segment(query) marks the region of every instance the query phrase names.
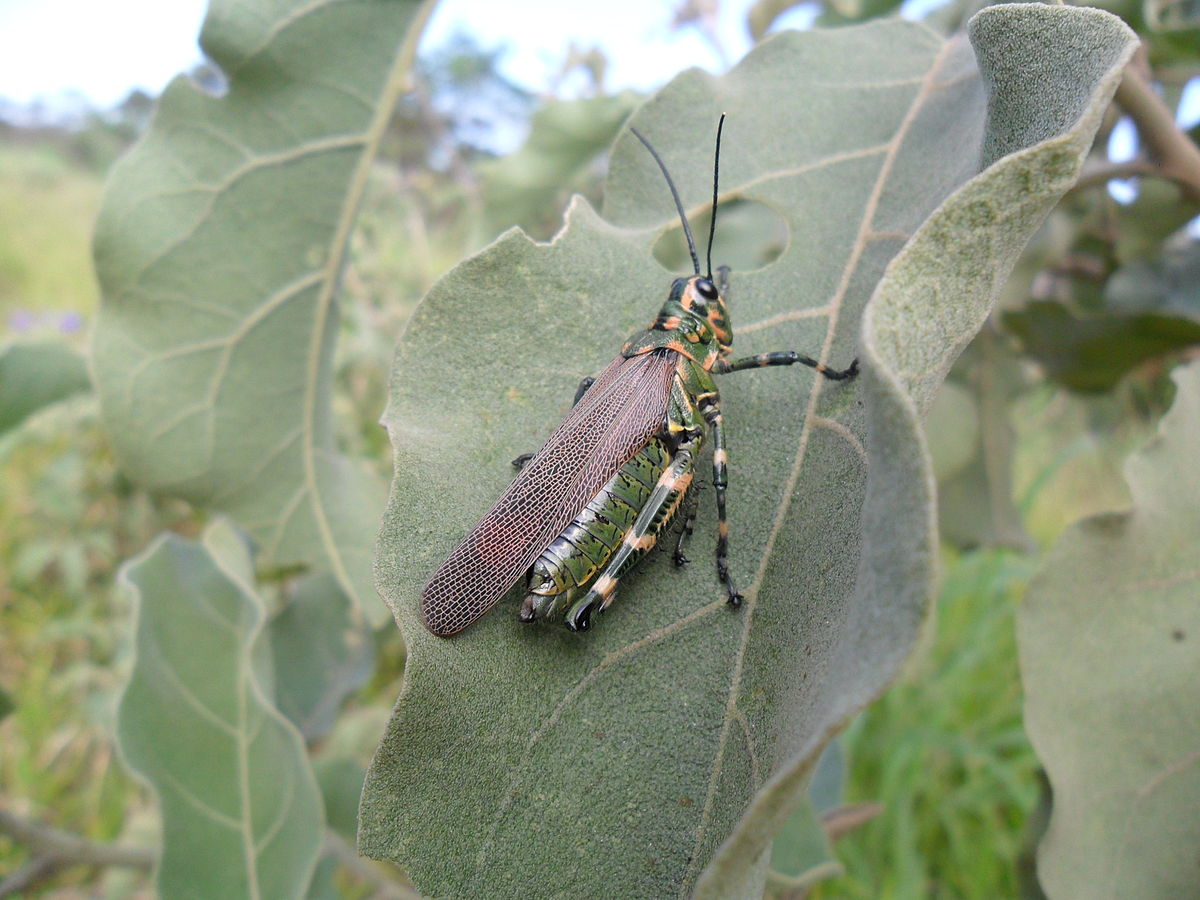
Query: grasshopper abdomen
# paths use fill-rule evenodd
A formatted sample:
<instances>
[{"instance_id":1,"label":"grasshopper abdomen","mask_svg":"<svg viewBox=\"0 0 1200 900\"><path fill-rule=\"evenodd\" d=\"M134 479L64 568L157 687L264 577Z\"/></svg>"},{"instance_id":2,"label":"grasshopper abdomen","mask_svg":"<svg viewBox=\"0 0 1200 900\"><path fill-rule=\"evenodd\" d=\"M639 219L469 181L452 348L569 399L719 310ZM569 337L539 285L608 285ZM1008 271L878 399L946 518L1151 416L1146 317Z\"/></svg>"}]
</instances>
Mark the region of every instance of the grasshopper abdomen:
<instances>
[{"instance_id":1,"label":"grasshopper abdomen","mask_svg":"<svg viewBox=\"0 0 1200 900\"><path fill-rule=\"evenodd\" d=\"M655 489L675 458L675 448L666 436L653 438L621 468L553 542L543 551L530 570L526 595L519 613L521 620L528 622L550 617L562 610L572 608L586 593L634 530L639 516L651 501ZM685 478L677 478L656 507L648 529L634 540L627 556L620 565L607 574L617 581L635 567L657 542L659 536L671 527L691 485L692 468L689 464ZM567 622L589 622L589 616L567 615ZM611 603L614 595L609 592L599 609Z\"/></svg>"}]
</instances>

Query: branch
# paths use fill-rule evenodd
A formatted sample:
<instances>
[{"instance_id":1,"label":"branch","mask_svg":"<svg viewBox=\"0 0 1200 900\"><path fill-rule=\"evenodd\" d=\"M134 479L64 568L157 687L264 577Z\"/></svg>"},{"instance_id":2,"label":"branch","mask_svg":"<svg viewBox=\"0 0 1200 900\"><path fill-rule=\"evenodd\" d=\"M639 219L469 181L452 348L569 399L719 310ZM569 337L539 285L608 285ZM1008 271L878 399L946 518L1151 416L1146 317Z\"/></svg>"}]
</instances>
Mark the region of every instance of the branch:
<instances>
[{"instance_id":1,"label":"branch","mask_svg":"<svg viewBox=\"0 0 1200 900\"><path fill-rule=\"evenodd\" d=\"M0 884L0 898L18 896L53 876L62 866L48 857L35 857L23 867L7 876Z\"/></svg>"},{"instance_id":2,"label":"branch","mask_svg":"<svg viewBox=\"0 0 1200 900\"><path fill-rule=\"evenodd\" d=\"M1136 158L1123 162L1086 166L1068 193L1074 193L1096 186L1103 186L1112 180L1120 180L1140 176L1151 176L1168 177L1160 166L1145 159Z\"/></svg>"},{"instance_id":3,"label":"branch","mask_svg":"<svg viewBox=\"0 0 1200 900\"><path fill-rule=\"evenodd\" d=\"M1155 92L1150 83L1135 64L1131 64L1126 70L1116 93L1116 101L1132 118L1161 175L1174 180L1192 202L1200 203L1200 150L1176 124L1172 112Z\"/></svg>"},{"instance_id":4,"label":"branch","mask_svg":"<svg viewBox=\"0 0 1200 900\"><path fill-rule=\"evenodd\" d=\"M61 869L75 865L98 866L124 866L150 870L158 854L150 848L111 844L100 844L41 823L19 817L0 809L0 832L32 850L32 858L24 867L5 878L0 884L0 898L16 895L47 879Z\"/></svg>"}]
</instances>

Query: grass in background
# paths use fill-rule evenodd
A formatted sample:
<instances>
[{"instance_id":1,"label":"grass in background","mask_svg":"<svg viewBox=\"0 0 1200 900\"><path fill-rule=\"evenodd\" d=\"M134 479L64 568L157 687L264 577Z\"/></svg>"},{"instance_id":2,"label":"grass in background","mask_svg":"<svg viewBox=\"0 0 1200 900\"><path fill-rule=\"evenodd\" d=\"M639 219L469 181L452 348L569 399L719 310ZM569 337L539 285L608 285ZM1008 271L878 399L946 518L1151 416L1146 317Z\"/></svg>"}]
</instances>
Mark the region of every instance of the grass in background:
<instances>
[{"instance_id":1,"label":"grass in background","mask_svg":"<svg viewBox=\"0 0 1200 900\"><path fill-rule=\"evenodd\" d=\"M100 840L111 839L121 828L139 793L116 760L104 729L105 699L115 686L116 618L110 605L120 532L111 519L115 470L87 399L76 399L0 437L0 687L12 698L14 708L0 722L0 777L6 809ZM101 191L101 175L71 163L56 144L0 145L0 337L22 332L65 332L64 339L80 342L82 318L95 309L96 289L90 262L90 234ZM28 856L26 849L0 838L0 873L14 871ZM83 873L66 873L55 885L76 883Z\"/></svg>"},{"instance_id":2,"label":"grass in background","mask_svg":"<svg viewBox=\"0 0 1200 900\"><path fill-rule=\"evenodd\" d=\"M81 398L42 413L0 440L0 589L0 686L12 696L15 708L0 724L0 777L5 805L11 812L103 842L117 837L131 811L147 799L116 759L109 736L113 700L122 680L120 635L125 634L128 611L113 583L119 561L162 522L145 500L125 493L89 398ZM25 849L0 840L0 871L13 871L28 857ZM82 870L61 875L52 885L73 884L88 873Z\"/></svg>"},{"instance_id":3,"label":"grass in background","mask_svg":"<svg viewBox=\"0 0 1200 900\"><path fill-rule=\"evenodd\" d=\"M97 291L91 265L91 229L100 202L102 175L71 163L60 149L49 143L29 146L0 145L0 332L27 316L34 317L49 312L71 312L89 318L97 303Z\"/></svg>"},{"instance_id":4,"label":"grass in background","mask_svg":"<svg viewBox=\"0 0 1200 900\"><path fill-rule=\"evenodd\" d=\"M114 840L149 799L116 758L110 736L112 702L121 685L128 610L114 585L117 566L170 522L186 531L189 514L183 504L155 504L119 475L92 397L82 396L39 413L0 440L0 688L13 700L13 709L0 720L0 788L6 810L102 842ZM58 141L0 145L0 338L56 335L79 348L98 300L90 256L91 228L100 201L102 174L73 161ZM0 837L0 873L15 871L28 857L27 849ZM46 891L95 881L95 873L76 868L51 880Z\"/></svg>"},{"instance_id":5,"label":"grass in background","mask_svg":"<svg viewBox=\"0 0 1200 900\"><path fill-rule=\"evenodd\" d=\"M847 873L814 889L813 898L929 899L1019 897L1016 863L1023 846L1025 820L1038 801L1037 761L1022 728L1022 703L1014 631L1014 613L1038 560L1006 550L981 550L962 554L946 552L933 639L896 686L861 715L842 737L848 768L845 802L882 802L886 809L878 818L842 839L835 850Z\"/></svg>"}]
</instances>

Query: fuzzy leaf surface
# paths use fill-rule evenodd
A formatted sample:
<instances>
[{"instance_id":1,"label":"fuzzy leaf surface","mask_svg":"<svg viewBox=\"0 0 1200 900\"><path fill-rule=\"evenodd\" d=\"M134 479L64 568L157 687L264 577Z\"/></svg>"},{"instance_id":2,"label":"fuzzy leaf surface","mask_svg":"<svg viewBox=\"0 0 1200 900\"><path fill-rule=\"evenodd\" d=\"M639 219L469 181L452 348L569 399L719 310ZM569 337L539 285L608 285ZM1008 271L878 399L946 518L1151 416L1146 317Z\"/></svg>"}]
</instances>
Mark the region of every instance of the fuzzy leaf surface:
<instances>
[{"instance_id":1,"label":"fuzzy leaf surface","mask_svg":"<svg viewBox=\"0 0 1200 900\"><path fill-rule=\"evenodd\" d=\"M338 324L337 284L368 169L411 62L417 36L431 6L411 0L281 0L256 6L230 0L213 0L201 34L200 45L229 81L224 96L210 96L182 76L167 86L147 133L112 171L95 232L95 260L103 298L91 352L103 414L125 472L142 486L225 512L256 538L263 566L303 565L333 573L346 593L385 616L371 588L370 549L383 500L382 484L336 449L331 407L331 365Z\"/></svg>"},{"instance_id":2,"label":"fuzzy leaf surface","mask_svg":"<svg viewBox=\"0 0 1200 900\"><path fill-rule=\"evenodd\" d=\"M162 847L156 882L161 897L292 898L304 897L320 844L323 821L321 798L300 734L272 703L273 679L263 603L254 591L252 562L241 537L226 521L219 520L207 529L200 543L167 535L123 568L122 581L135 597L137 616L135 664L118 710L118 743L128 763L156 790L162 817Z\"/></svg>"},{"instance_id":3,"label":"fuzzy leaf surface","mask_svg":"<svg viewBox=\"0 0 1200 900\"><path fill-rule=\"evenodd\" d=\"M703 211L711 192L713 132L719 112L728 112L722 158L722 198L760 201L785 218L790 239L774 264L734 275L730 303L737 355L794 348L844 367L857 352L865 369L857 383L825 383L808 370L758 370L721 379L722 404L729 431L732 566L747 600L737 612L725 605L707 550L716 542L711 490L705 491L689 567L678 572L658 553L624 583L615 606L585 635L519 624L508 601L453 640L433 638L421 625L416 610L422 584L513 475L507 461L543 442L566 410L578 379L599 372L633 330L646 327L665 298L671 278L650 252L656 239L678 224L659 171L628 132L614 146L603 218L577 201L555 241L539 246L514 230L448 274L422 302L397 350L388 413L396 475L377 553L378 584L410 644L406 686L364 786L359 847L404 866L422 892L438 896L761 897L772 838L796 807L813 760L829 736L894 677L926 617L936 552L932 473L919 423L952 360L980 326L1009 267L1057 197L1072 183L1132 42L1131 32L1107 13L1016 4L981 13L974 34L983 76L965 39L946 42L921 26L896 21L771 37L720 79L690 69L675 79L632 117L667 161L690 213ZM1054 52L1063 44L1087 56L1082 75Z\"/></svg>"}]
</instances>

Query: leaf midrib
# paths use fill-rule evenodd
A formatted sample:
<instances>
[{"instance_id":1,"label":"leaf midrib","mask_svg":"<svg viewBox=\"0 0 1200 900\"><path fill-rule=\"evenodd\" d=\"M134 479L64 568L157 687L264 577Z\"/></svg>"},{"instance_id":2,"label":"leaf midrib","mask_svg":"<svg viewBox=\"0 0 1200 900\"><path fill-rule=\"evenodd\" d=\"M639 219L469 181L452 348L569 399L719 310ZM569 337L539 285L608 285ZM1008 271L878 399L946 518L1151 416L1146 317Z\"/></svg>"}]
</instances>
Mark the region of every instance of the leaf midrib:
<instances>
[{"instance_id":1,"label":"leaf midrib","mask_svg":"<svg viewBox=\"0 0 1200 900\"><path fill-rule=\"evenodd\" d=\"M850 256L835 294L829 303L815 309L785 314L786 318L829 316L820 358L827 358L833 344L840 309L864 248L875 235L870 228L894 160L903 140L935 83L934 78L951 45L945 41L923 78L910 80L921 85L895 135L886 144L840 153L785 171L758 177L727 191L726 198L737 197L750 186L786 176L812 172L838 162L884 153L884 160L864 210L863 221L851 247ZM745 721L736 701L753 612L772 547L781 530L803 464L810 426L829 427L849 442L861 459L865 452L860 441L837 422L814 415L820 397L821 379L817 379L811 393L791 473L748 596L749 608L744 610L742 637L736 652L727 705L715 762L697 832L691 862L681 886L681 897L687 894L687 885L693 880L712 807L731 722ZM560 719L564 711L613 664L652 645L703 618L725 609L724 599L706 605L606 655L568 690L530 737L520 759L531 759L533 749ZM515 787L524 774L523 765L516 765L510 774L509 785L497 806L475 859L475 866L466 884L473 884L487 869L488 859L505 814L516 794ZM739 327L738 333L761 330L774 324L779 316ZM746 739L758 778L758 756L747 729ZM665 223L659 230L668 231L674 223Z\"/></svg>"},{"instance_id":2,"label":"leaf midrib","mask_svg":"<svg viewBox=\"0 0 1200 900\"><path fill-rule=\"evenodd\" d=\"M816 378L809 396L792 470L780 496L780 501L755 575L747 590L740 622L741 636L734 657L727 702L716 753L688 867L680 886L680 898L687 897L701 861L701 851L708 829L728 743L731 726L739 714L737 705L745 659L759 594L774 545L783 528L802 469L817 405L824 386L823 379ZM819 359L829 359L841 308L867 242L883 190L903 141L930 93L934 80L952 44L947 40L933 58L920 86L894 135L887 145L887 151L864 209L863 216L840 281L833 297L827 305L829 312L825 337ZM747 734L748 747L754 746Z\"/></svg>"},{"instance_id":3,"label":"leaf midrib","mask_svg":"<svg viewBox=\"0 0 1200 900\"><path fill-rule=\"evenodd\" d=\"M433 3L427 1L409 24L366 134L364 146L339 217L316 306L308 353L301 441L305 491L310 495L313 515L335 577L343 591L361 604L366 598L358 597L333 531L323 497L319 490L316 461L315 420L321 363L321 348L339 276L371 166L396 104L406 85L406 76L411 67L419 38L433 8Z\"/></svg>"}]
</instances>

